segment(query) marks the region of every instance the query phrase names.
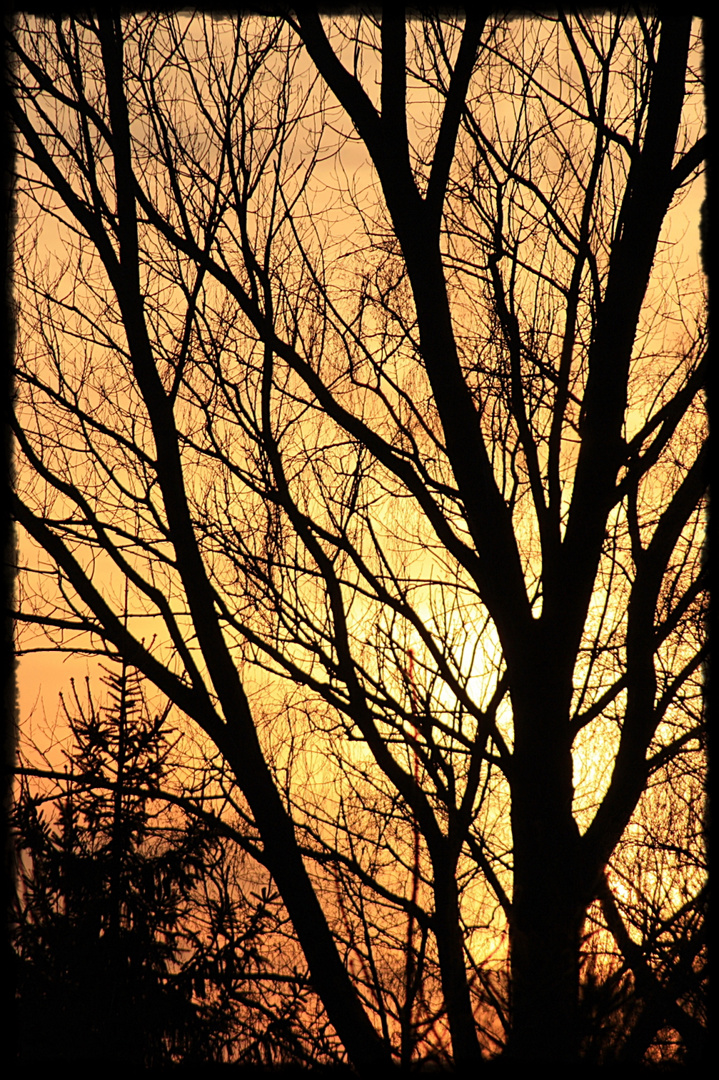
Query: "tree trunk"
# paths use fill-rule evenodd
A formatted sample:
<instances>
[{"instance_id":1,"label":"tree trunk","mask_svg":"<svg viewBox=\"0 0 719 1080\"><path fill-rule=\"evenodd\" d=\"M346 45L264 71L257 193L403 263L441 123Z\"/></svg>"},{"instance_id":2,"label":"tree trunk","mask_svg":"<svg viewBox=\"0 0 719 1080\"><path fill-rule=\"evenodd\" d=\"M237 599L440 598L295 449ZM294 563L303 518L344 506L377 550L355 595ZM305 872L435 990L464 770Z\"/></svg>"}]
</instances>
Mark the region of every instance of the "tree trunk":
<instances>
[{"instance_id":1,"label":"tree trunk","mask_svg":"<svg viewBox=\"0 0 719 1080\"><path fill-rule=\"evenodd\" d=\"M459 899L456 877L456 861L446 852L431 852L434 873L435 929L443 992L451 1036L454 1064L459 1068L481 1064L481 1054L468 986L460 920Z\"/></svg>"},{"instance_id":2,"label":"tree trunk","mask_svg":"<svg viewBox=\"0 0 719 1080\"><path fill-rule=\"evenodd\" d=\"M342 963L324 913L307 872L295 836L293 823L285 809L261 751L253 727L242 732L242 717L239 713L228 727L234 730L216 743L232 768L252 811L263 842L266 866L270 872L286 907L309 967L312 983L354 1067L360 1076L374 1076L392 1071L393 1063L390 1051L372 1024Z\"/></svg>"},{"instance_id":3,"label":"tree trunk","mask_svg":"<svg viewBox=\"0 0 719 1080\"><path fill-rule=\"evenodd\" d=\"M576 1062L579 1056L578 1032L579 970L579 946L583 913L572 899L573 890L567 890L568 895L561 896L553 870L549 870L547 854L545 850L536 856L527 876L532 879L514 908L515 922L511 932L512 1007L512 1030L506 1057L522 1060Z\"/></svg>"},{"instance_id":4,"label":"tree trunk","mask_svg":"<svg viewBox=\"0 0 719 1080\"><path fill-rule=\"evenodd\" d=\"M547 664L535 666L535 678L524 680L523 690L513 692L516 732L512 771L512 825L514 856L513 918L510 934L512 982L512 1030L507 1056L519 1059L573 1062L579 1057L579 945L586 902L580 874L579 835L572 813L573 792L571 743L568 722L569 684L557 692L558 679Z\"/></svg>"}]
</instances>

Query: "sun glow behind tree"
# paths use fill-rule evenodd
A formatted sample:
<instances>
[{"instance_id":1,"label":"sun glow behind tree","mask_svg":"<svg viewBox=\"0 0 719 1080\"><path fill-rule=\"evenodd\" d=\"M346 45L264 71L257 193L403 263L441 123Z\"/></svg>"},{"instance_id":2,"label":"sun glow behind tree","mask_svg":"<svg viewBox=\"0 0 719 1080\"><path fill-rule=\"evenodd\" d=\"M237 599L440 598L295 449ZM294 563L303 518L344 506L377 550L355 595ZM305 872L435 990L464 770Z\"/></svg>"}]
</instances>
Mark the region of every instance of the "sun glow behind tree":
<instances>
[{"instance_id":1,"label":"sun glow behind tree","mask_svg":"<svg viewBox=\"0 0 719 1080\"><path fill-rule=\"evenodd\" d=\"M678 250L682 193L696 206L702 155L698 28L637 15L566 16L527 20L246 18L128 16L124 20L19 21L13 38L18 162L17 518L54 569L21 577L24 617L42 620L52 641L124 655L201 728L224 760L224 782L280 889L326 1007L351 1060L363 1069L392 1051L406 1061L443 997L442 1039L461 1063L497 1048L474 1015L495 1007L516 1056L574 1057L580 1036L576 1002L582 926L611 886L626 916L633 913L617 882L636 870L655 923L676 916L676 894L648 903L656 873L641 853L653 820L686 836L686 861L663 863L700 894L701 850L689 813L701 767L703 400L706 333L698 252ZM424 1017L407 1026L408 917L426 942ZM502 941L511 949L513 1012L487 996L482 966ZM366 981L362 1006L338 967L320 907L356 985ZM670 822L663 804L671 788L687 800ZM411 897L417 828L423 881ZM652 930L634 942L652 969ZM385 1045L370 1039L361 1008L368 1008ZM129 634L116 617L127 585ZM337 908L338 880L354 905Z\"/></svg>"}]
</instances>

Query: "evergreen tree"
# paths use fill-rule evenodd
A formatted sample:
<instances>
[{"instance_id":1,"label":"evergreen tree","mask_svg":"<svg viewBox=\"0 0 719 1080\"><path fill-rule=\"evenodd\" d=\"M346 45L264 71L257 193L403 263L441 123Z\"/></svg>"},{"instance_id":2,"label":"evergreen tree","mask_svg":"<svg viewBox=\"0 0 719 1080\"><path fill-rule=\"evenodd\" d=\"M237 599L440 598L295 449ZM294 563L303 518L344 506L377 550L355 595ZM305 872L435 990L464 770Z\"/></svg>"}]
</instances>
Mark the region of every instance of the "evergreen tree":
<instances>
[{"instance_id":1,"label":"evergreen tree","mask_svg":"<svg viewBox=\"0 0 719 1080\"><path fill-rule=\"evenodd\" d=\"M73 704L62 704L74 741L66 755L73 781L50 812L23 778L15 814L19 856L16 945L19 961L20 1058L105 1059L143 1065L162 1064L189 1055L211 1058L213 1038L192 995L190 981L197 976L183 964L181 923L188 909L192 887L203 868L210 837L193 823L170 824L167 813L158 817L145 792L160 782L170 746L165 714L150 716L137 674L123 663L118 673L107 673L109 704L97 709L89 693L85 705L73 685Z\"/></svg>"}]
</instances>

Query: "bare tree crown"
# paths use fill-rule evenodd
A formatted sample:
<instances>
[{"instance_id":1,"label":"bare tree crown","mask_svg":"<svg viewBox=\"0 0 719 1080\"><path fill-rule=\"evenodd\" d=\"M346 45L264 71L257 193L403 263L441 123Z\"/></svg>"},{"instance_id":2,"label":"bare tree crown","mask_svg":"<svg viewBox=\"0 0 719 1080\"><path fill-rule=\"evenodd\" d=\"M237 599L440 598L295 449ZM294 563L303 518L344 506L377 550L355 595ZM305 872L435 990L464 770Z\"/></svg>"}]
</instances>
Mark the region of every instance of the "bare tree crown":
<instances>
[{"instance_id":1,"label":"bare tree crown","mask_svg":"<svg viewBox=\"0 0 719 1080\"><path fill-rule=\"evenodd\" d=\"M583 939L592 930L644 990L627 1053L645 1054L668 1024L692 1053L701 1041L700 1007L666 964L658 928L702 895L701 790L705 577L702 561L706 427L703 397L707 344L702 268L682 218L695 222L704 149L699 30L689 17L660 19L645 12L552 14L536 19L320 15L288 11L271 17L189 15L17 20L10 35L17 200L16 518L28 553L19 618L60 646L120 654L210 738L242 828L281 892L317 992L349 1058L360 1071L436 1051L468 1064L500 1049L519 1058L574 1060L587 1045L579 1012ZM512 1003L491 982L493 954L507 966ZM647 914L640 942L629 925L639 907ZM129 619L118 600L127 582Z\"/></svg>"}]
</instances>

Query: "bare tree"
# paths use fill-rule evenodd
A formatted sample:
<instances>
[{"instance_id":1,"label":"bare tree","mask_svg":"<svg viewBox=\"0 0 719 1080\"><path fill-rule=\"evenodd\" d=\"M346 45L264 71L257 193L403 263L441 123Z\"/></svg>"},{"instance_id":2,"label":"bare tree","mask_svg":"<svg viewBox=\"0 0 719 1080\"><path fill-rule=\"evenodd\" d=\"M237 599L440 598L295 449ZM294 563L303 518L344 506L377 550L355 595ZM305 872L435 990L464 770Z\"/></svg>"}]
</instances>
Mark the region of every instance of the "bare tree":
<instances>
[{"instance_id":1,"label":"bare tree","mask_svg":"<svg viewBox=\"0 0 719 1080\"><path fill-rule=\"evenodd\" d=\"M285 904L330 1021L359 1072L412 1058L426 1035L461 1064L479 1062L490 1037L479 1020L477 993L493 1000L510 1057L575 1060L580 1048L580 960L586 913L598 910L620 940L621 846L650 820L662 831L661 795L702 765L701 667L703 660L706 333L700 270L678 235L682 198L693 199L704 154L699 42L690 17L660 19L643 11L519 20L491 17L405 19L401 13L330 18L282 9L262 18L120 17L18 21L8 40L14 61L12 116L17 130L18 314L16 520L41 557L23 573L20 621L45 629L54 647L120 654L202 729L232 777L232 797ZM484 958L509 938L511 1006L492 984ZM385 904L385 956L401 957L396 983L381 973L370 926ZM686 899L669 889L656 910L660 921L675 918ZM667 976L662 987L692 1026L692 1007ZM132 619L125 626L116 598L127 581ZM679 873L696 901L704 880ZM687 840L697 867L702 840ZM638 944L648 968L658 958Z\"/></svg>"}]
</instances>

